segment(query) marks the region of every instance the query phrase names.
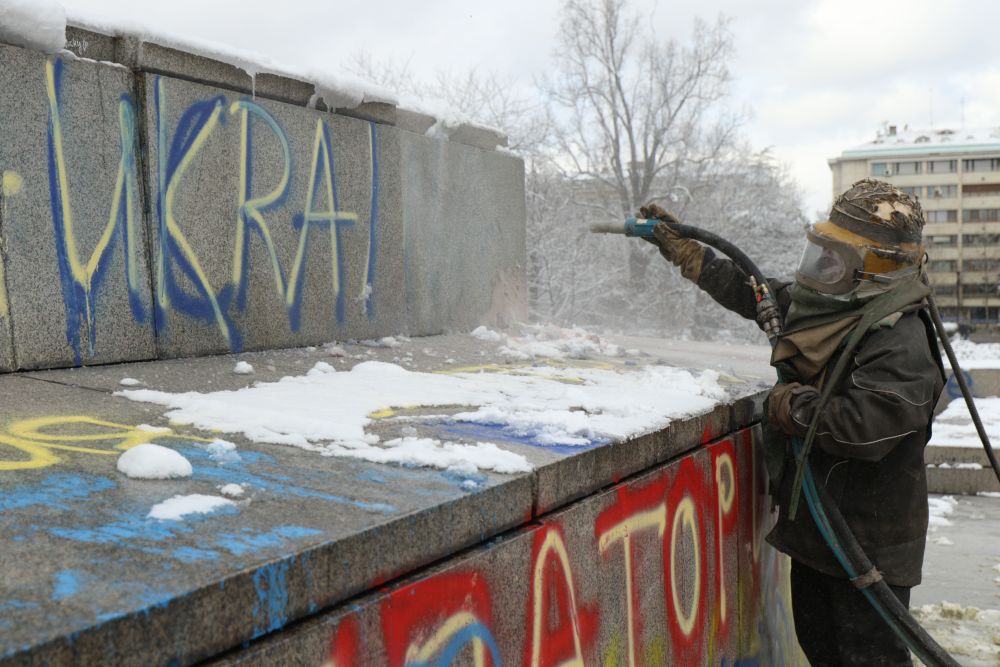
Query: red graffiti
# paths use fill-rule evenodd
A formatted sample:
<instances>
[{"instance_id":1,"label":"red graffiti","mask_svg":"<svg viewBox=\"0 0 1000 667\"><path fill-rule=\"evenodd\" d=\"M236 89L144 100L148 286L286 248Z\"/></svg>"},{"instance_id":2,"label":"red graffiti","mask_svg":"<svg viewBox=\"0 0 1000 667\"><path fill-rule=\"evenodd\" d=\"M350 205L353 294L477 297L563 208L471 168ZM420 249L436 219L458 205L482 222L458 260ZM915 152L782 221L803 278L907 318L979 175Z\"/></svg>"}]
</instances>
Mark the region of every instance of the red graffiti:
<instances>
[{"instance_id":1,"label":"red graffiti","mask_svg":"<svg viewBox=\"0 0 1000 667\"><path fill-rule=\"evenodd\" d=\"M515 538L498 543L489 550L506 550L503 558L472 556L459 566L388 592L371 611L380 615L382 648L370 649L358 639L359 621L352 616L339 624L331 645L329 662L339 667L386 662L393 667L471 663L479 667L497 667L520 653L523 667L580 666L615 660L636 667L654 659L677 665L730 664L737 658L758 656L773 628L788 627L787 610L777 595L760 593L778 589L775 580L785 575L783 561L768 551L761 558L762 537L770 523L762 462L755 458L750 429L718 442L708 444L650 474L618 485L609 501L599 497L572 507ZM511 591L527 587L527 600L511 607ZM581 543L580 532L566 533L581 521L594 522ZM494 608L491 590L504 592L503 614ZM600 646L599 636L615 643Z\"/></svg>"},{"instance_id":2,"label":"red graffiti","mask_svg":"<svg viewBox=\"0 0 1000 667\"><path fill-rule=\"evenodd\" d=\"M536 530L532 552L532 566L526 624L526 643L523 664L527 667L538 667L568 663L574 665L593 664L594 660L589 658L597 627L597 611L581 604L577 593L573 570L561 528L552 524Z\"/></svg>"},{"instance_id":3,"label":"red graffiti","mask_svg":"<svg viewBox=\"0 0 1000 667\"><path fill-rule=\"evenodd\" d=\"M486 579L473 571L441 574L395 590L383 603L381 617L389 665L394 667L416 662L427 663L427 656L436 654L465 629L478 624L486 628L492 627L492 608L490 592ZM484 658L490 659L490 652L481 648Z\"/></svg>"}]
</instances>

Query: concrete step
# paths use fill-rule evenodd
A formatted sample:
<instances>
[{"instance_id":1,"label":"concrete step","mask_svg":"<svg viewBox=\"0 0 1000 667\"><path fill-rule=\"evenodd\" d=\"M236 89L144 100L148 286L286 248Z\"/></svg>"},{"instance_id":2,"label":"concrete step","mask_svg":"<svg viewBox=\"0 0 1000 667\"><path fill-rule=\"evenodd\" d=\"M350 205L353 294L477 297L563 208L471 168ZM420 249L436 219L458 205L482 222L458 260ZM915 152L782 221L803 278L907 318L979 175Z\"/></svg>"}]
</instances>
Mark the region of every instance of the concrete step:
<instances>
[{"instance_id":1,"label":"concrete step","mask_svg":"<svg viewBox=\"0 0 1000 667\"><path fill-rule=\"evenodd\" d=\"M932 493L947 494L972 495L981 492L1000 492L1000 485L982 448L968 447L948 447L932 446L925 449L925 460L927 468L928 491Z\"/></svg>"}]
</instances>

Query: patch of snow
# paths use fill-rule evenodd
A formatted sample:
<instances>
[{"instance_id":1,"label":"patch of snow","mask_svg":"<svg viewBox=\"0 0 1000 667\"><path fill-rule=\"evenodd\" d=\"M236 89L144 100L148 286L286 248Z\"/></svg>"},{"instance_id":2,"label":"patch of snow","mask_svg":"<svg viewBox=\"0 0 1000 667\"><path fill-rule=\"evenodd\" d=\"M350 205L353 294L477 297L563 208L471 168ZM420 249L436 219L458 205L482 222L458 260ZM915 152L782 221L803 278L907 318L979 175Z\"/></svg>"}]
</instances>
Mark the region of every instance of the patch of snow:
<instances>
[{"instance_id":1,"label":"patch of snow","mask_svg":"<svg viewBox=\"0 0 1000 667\"><path fill-rule=\"evenodd\" d=\"M975 495L982 497L987 497L1000 498L1000 492L980 491Z\"/></svg>"},{"instance_id":2,"label":"patch of snow","mask_svg":"<svg viewBox=\"0 0 1000 667\"><path fill-rule=\"evenodd\" d=\"M402 344L394 337L389 336L376 340L362 340L358 341L358 344L363 346L375 348L393 348L398 347Z\"/></svg>"},{"instance_id":3,"label":"patch of snow","mask_svg":"<svg viewBox=\"0 0 1000 667\"><path fill-rule=\"evenodd\" d=\"M209 454L209 458L218 463L232 463L242 461L241 456L237 453L235 443L220 439L215 439L205 447Z\"/></svg>"},{"instance_id":4,"label":"patch of snow","mask_svg":"<svg viewBox=\"0 0 1000 667\"><path fill-rule=\"evenodd\" d=\"M212 496L200 494L174 496L153 506L149 513L148 518L164 520L179 520L189 514L206 514L214 512L222 508L236 505L232 500L219 496Z\"/></svg>"},{"instance_id":5,"label":"patch of snow","mask_svg":"<svg viewBox=\"0 0 1000 667\"><path fill-rule=\"evenodd\" d=\"M333 357L347 357L347 352L343 348L335 343L328 343L323 345L323 350L326 355Z\"/></svg>"},{"instance_id":6,"label":"patch of snow","mask_svg":"<svg viewBox=\"0 0 1000 667\"><path fill-rule=\"evenodd\" d=\"M143 389L117 391L116 395L168 407L167 417L175 422L224 433L238 433L255 442L295 446L312 451L341 455L350 450L360 450L382 461L406 462L409 449L429 449L427 443L402 442L374 451L379 436L365 432L373 413L400 406L467 406L471 409L449 418L454 421L488 425L540 445L583 445L610 440L618 440L666 426L673 419L709 411L726 395L714 370L697 373L667 366L649 366L625 372L610 369L538 366L503 372L422 373L384 362L365 361L348 371L310 373L231 391L172 393ZM469 460L477 459L474 449L463 449Z\"/></svg>"},{"instance_id":7,"label":"patch of snow","mask_svg":"<svg viewBox=\"0 0 1000 667\"><path fill-rule=\"evenodd\" d=\"M245 361L240 361L236 363L233 369L233 374L239 374L243 375L252 374L254 370L253 366L249 363Z\"/></svg>"},{"instance_id":8,"label":"patch of snow","mask_svg":"<svg viewBox=\"0 0 1000 667\"><path fill-rule=\"evenodd\" d=\"M910 610L913 616L940 643L942 647L963 665L970 667L997 665L1000 660L1000 610L982 610L944 601L940 604L924 605Z\"/></svg>"},{"instance_id":9,"label":"patch of snow","mask_svg":"<svg viewBox=\"0 0 1000 667\"><path fill-rule=\"evenodd\" d=\"M137 386L143 384L140 380L133 378L128 377L120 379L119 383L122 386Z\"/></svg>"},{"instance_id":10,"label":"patch of snow","mask_svg":"<svg viewBox=\"0 0 1000 667\"><path fill-rule=\"evenodd\" d=\"M174 450L160 445L147 443L138 445L122 453L119 457L117 463L117 470L130 478L137 479L169 479L190 477L193 471L191 463L182 455Z\"/></svg>"},{"instance_id":11,"label":"patch of snow","mask_svg":"<svg viewBox=\"0 0 1000 667\"><path fill-rule=\"evenodd\" d=\"M234 483L230 483L219 487L219 491L225 496L233 498L243 497L245 490L242 485Z\"/></svg>"},{"instance_id":12,"label":"patch of snow","mask_svg":"<svg viewBox=\"0 0 1000 667\"><path fill-rule=\"evenodd\" d=\"M86 10L75 8L69 15L69 23L96 32L112 36L129 35L167 47L195 54L230 64L245 71L252 79L261 73L269 73L314 83L317 98L321 98L328 108L354 108L366 102L398 104L397 96L378 85L334 68L318 69L306 66L295 66L279 63L264 54L237 48L216 42L192 37L188 34L174 34L164 31L161 26L148 22L131 21ZM37 0L17 0L29 5Z\"/></svg>"},{"instance_id":13,"label":"patch of snow","mask_svg":"<svg viewBox=\"0 0 1000 667\"><path fill-rule=\"evenodd\" d=\"M336 368L326 362L320 361L315 364L307 373L307 375L312 376L328 373L333 373L338 372Z\"/></svg>"},{"instance_id":14,"label":"patch of snow","mask_svg":"<svg viewBox=\"0 0 1000 667\"><path fill-rule=\"evenodd\" d=\"M479 326L470 333L470 335L480 340L491 342L500 342L504 337L503 335L490 329L485 326Z\"/></svg>"},{"instance_id":15,"label":"patch of snow","mask_svg":"<svg viewBox=\"0 0 1000 667\"><path fill-rule=\"evenodd\" d=\"M954 545L954 542L948 538L944 536L940 536L932 540L934 544L946 546L950 546Z\"/></svg>"},{"instance_id":16,"label":"patch of snow","mask_svg":"<svg viewBox=\"0 0 1000 667\"><path fill-rule=\"evenodd\" d=\"M571 359L588 359L597 356L619 356L622 352L618 345L606 341L595 334L579 328L569 329L546 325L524 327L523 335L517 337L507 336L505 345L497 351L509 360L520 361L544 358L556 360Z\"/></svg>"},{"instance_id":17,"label":"patch of snow","mask_svg":"<svg viewBox=\"0 0 1000 667\"><path fill-rule=\"evenodd\" d=\"M404 437L388 441L381 445L368 445L360 447L332 446L325 451L325 455L357 459L377 463L390 463L428 467L466 473L473 473L479 470L489 470L506 474L529 472L534 469L523 455L501 449L492 443L461 444L452 442L444 442L431 438Z\"/></svg>"},{"instance_id":18,"label":"patch of snow","mask_svg":"<svg viewBox=\"0 0 1000 667\"><path fill-rule=\"evenodd\" d=\"M982 445L963 398L957 398L949 403L946 409L934 419L932 439L928 444L932 446L970 447L980 449ZM1000 397L988 397L984 398L974 398L974 403L994 450L1000 448Z\"/></svg>"},{"instance_id":19,"label":"patch of snow","mask_svg":"<svg viewBox=\"0 0 1000 667\"><path fill-rule=\"evenodd\" d=\"M48 53L56 53L65 47L66 14L60 2L53 0L0 0L0 42Z\"/></svg>"},{"instance_id":20,"label":"patch of snow","mask_svg":"<svg viewBox=\"0 0 1000 667\"><path fill-rule=\"evenodd\" d=\"M1000 369L1000 343L976 343L969 340L960 339L951 341L952 347L961 366L964 370L981 369Z\"/></svg>"},{"instance_id":21,"label":"patch of snow","mask_svg":"<svg viewBox=\"0 0 1000 667\"><path fill-rule=\"evenodd\" d=\"M953 513L958 501L952 496L935 496L933 495L928 497L929 517L929 526L933 529L940 527L952 525L952 521L946 517Z\"/></svg>"}]
</instances>

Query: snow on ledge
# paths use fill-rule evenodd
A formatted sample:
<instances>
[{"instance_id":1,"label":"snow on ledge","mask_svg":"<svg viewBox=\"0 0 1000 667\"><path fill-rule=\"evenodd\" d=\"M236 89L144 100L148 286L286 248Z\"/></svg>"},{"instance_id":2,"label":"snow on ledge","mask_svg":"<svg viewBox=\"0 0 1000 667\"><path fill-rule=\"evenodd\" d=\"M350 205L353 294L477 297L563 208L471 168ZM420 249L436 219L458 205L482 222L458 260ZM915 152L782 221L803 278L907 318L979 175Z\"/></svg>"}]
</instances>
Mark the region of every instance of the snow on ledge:
<instances>
[{"instance_id":1,"label":"snow on ledge","mask_svg":"<svg viewBox=\"0 0 1000 667\"><path fill-rule=\"evenodd\" d=\"M53 0L0 0L0 42L42 51L46 53L55 53L61 51L65 46L66 15L60 3Z\"/></svg>"},{"instance_id":2,"label":"snow on ledge","mask_svg":"<svg viewBox=\"0 0 1000 667\"><path fill-rule=\"evenodd\" d=\"M379 103L398 105L398 99L394 94L378 85L348 74L333 74L307 67L296 67L278 62L262 53L241 49L213 41L169 33L157 27L123 19L104 16L96 13L73 11L68 16L69 25L112 37L128 36L169 48L226 63L243 70L253 79L260 74L270 74L313 83L317 94L329 108L353 108L365 103Z\"/></svg>"}]
</instances>

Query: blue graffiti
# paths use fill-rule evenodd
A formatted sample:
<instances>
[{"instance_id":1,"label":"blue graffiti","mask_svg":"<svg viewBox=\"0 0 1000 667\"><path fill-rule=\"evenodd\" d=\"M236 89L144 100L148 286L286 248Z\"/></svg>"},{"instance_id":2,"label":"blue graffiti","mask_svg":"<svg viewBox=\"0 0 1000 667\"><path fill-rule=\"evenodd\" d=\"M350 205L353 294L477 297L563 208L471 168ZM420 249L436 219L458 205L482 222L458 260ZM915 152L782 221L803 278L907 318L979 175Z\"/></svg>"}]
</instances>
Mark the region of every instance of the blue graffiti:
<instances>
[{"instance_id":1,"label":"blue graffiti","mask_svg":"<svg viewBox=\"0 0 1000 667\"><path fill-rule=\"evenodd\" d=\"M474 622L464 627L449 638L448 642L435 660L426 662L413 661L412 667L448 667L453 664L460 652L466 645L475 640L479 640L489 649L492 665L499 667L503 664L497 644L489 628L478 622Z\"/></svg>"},{"instance_id":2,"label":"blue graffiti","mask_svg":"<svg viewBox=\"0 0 1000 667\"><path fill-rule=\"evenodd\" d=\"M136 128L134 103L128 94L120 95L118 112L119 130L119 164L111 202L109 220L89 260L83 262L79 255L74 227L67 162L64 149L61 117L63 64L61 60L48 61L46 69L49 110L47 133L47 150L50 204L55 234L55 243L66 317L66 338L73 351L75 364L80 365L83 357L81 327L87 325L87 358L95 356L97 329L96 318L97 306L96 299L106 279L116 245L120 244L123 250L127 292L131 311L137 323L145 324L146 311L141 294L141 273L138 245L141 234L136 181Z\"/></svg>"},{"instance_id":3,"label":"blue graffiti","mask_svg":"<svg viewBox=\"0 0 1000 667\"><path fill-rule=\"evenodd\" d=\"M288 619L287 612L288 601L287 574L289 566L288 561L281 561L260 568L253 573L252 578L257 597L252 613L256 624L251 638L256 638L279 629L284 626Z\"/></svg>"}]
</instances>

